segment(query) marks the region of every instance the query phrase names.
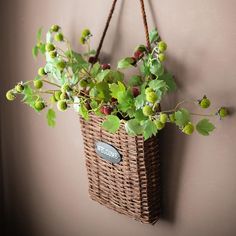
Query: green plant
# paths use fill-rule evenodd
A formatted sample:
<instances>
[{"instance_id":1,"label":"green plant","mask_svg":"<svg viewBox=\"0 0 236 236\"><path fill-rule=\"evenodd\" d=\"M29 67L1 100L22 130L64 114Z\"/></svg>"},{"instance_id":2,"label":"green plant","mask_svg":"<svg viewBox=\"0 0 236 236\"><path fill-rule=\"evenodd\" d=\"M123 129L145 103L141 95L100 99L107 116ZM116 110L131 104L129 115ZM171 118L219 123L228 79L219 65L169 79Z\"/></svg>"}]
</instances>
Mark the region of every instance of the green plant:
<instances>
[{"instance_id":1,"label":"green plant","mask_svg":"<svg viewBox=\"0 0 236 236\"><path fill-rule=\"evenodd\" d=\"M38 112L47 109L47 118L49 126L55 126L55 116L54 106L60 111L64 111L69 108L73 108L85 119L89 119L90 112L106 118L101 127L114 134L119 128L121 119L125 121L125 127L128 134L133 135L143 135L145 139L157 134L160 130L164 128L166 123L174 123L184 133L188 135L192 134L195 129L202 135L208 135L216 127L207 119L201 119L195 126L192 120L192 116L201 116L206 117L219 116L221 119L228 115L228 110L224 107L218 109L208 114L200 114L191 112L182 106L186 103L192 102L205 109L211 105L210 100L205 96L199 100L185 100L178 103L173 109L165 110L160 110L160 104L163 97L176 90L176 84L172 75L164 67L163 62L166 58L165 52L167 48L167 44L160 40L157 30L150 31L150 39L152 50L150 51L143 45L139 45L134 51L134 55L121 59L118 63L117 68L111 69L110 64L103 64L96 60L94 56L96 52L90 48L90 40L92 36L90 30L84 29L81 35L80 42L87 47L86 53L78 53L73 50L68 40L62 32L61 27L53 25L47 33L45 42L42 38L42 28L37 32L37 43L32 52L35 58L40 53L45 56L46 62L44 66L39 68L38 73L34 80L18 83L15 88L9 90L6 94L7 99L11 101L19 94L23 95L22 101ZM126 83L124 80L124 74L120 71L131 67L135 67L139 68L140 73L131 77Z\"/></svg>"}]
</instances>

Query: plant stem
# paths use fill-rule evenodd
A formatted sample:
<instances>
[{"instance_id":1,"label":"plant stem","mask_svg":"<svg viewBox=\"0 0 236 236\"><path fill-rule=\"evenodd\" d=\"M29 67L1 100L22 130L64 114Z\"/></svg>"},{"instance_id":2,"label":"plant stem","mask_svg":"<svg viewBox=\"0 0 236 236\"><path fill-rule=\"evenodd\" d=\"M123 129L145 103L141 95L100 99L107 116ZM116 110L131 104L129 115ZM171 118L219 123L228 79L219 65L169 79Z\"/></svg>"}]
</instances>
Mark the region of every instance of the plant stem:
<instances>
[{"instance_id":1,"label":"plant stem","mask_svg":"<svg viewBox=\"0 0 236 236\"><path fill-rule=\"evenodd\" d=\"M62 87L57 84L49 81L45 79L42 79L43 82L53 85L59 88L60 88Z\"/></svg>"}]
</instances>

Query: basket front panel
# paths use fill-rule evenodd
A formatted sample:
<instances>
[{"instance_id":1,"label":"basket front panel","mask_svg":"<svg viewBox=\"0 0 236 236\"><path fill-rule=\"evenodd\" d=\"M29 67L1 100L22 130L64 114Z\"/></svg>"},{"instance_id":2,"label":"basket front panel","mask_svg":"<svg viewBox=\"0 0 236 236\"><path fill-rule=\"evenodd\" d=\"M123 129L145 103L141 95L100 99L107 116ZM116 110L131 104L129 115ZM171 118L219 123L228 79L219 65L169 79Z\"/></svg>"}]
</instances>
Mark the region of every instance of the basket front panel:
<instances>
[{"instance_id":1,"label":"basket front panel","mask_svg":"<svg viewBox=\"0 0 236 236\"><path fill-rule=\"evenodd\" d=\"M89 184L89 193L92 199L118 212L129 216L144 223L153 223L158 219L160 211L159 174L159 160L157 156L158 147L156 137L145 142L141 136L133 137L127 135L123 123L117 134L111 134L102 129L101 126L102 118L91 116L89 121L85 121L81 118L81 126L84 143L84 147ZM110 163L98 156L95 150L95 145L96 141L101 141L110 144L118 150L122 157L122 161L117 164Z\"/></svg>"}]
</instances>

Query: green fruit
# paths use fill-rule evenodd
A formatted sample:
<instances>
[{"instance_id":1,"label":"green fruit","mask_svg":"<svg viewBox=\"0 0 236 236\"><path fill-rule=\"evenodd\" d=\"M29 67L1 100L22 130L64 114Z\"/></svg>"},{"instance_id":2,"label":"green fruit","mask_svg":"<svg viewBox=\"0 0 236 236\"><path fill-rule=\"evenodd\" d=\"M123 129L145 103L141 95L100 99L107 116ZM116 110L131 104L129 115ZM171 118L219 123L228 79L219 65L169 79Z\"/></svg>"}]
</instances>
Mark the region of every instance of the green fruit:
<instances>
[{"instance_id":1,"label":"green fruit","mask_svg":"<svg viewBox=\"0 0 236 236\"><path fill-rule=\"evenodd\" d=\"M55 50L55 46L51 43L47 43L46 46L46 50L47 52L54 51Z\"/></svg>"},{"instance_id":2,"label":"green fruit","mask_svg":"<svg viewBox=\"0 0 236 236\"><path fill-rule=\"evenodd\" d=\"M60 100L59 102L58 100L57 107L59 111L65 111L67 109L67 105L66 101L62 100Z\"/></svg>"},{"instance_id":3,"label":"green fruit","mask_svg":"<svg viewBox=\"0 0 236 236\"><path fill-rule=\"evenodd\" d=\"M6 94L6 96L7 100L11 101L15 100L16 97L12 90L9 90Z\"/></svg>"},{"instance_id":4,"label":"green fruit","mask_svg":"<svg viewBox=\"0 0 236 236\"><path fill-rule=\"evenodd\" d=\"M69 85L70 84L65 83L67 84L64 84L61 88L61 92L65 93L66 92L70 91L71 89Z\"/></svg>"},{"instance_id":5,"label":"green fruit","mask_svg":"<svg viewBox=\"0 0 236 236\"><path fill-rule=\"evenodd\" d=\"M160 52L164 52L167 48L167 44L163 41L160 41L158 44L158 48Z\"/></svg>"},{"instance_id":6,"label":"green fruit","mask_svg":"<svg viewBox=\"0 0 236 236\"><path fill-rule=\"evenodd\" d=\"M151 107L147 105L145 105L142 110L144 115L147 116L149 116L153 114L153 111Z\"/></svg>"},{"instance_id":7,"label":"green fruit","mask_svg":"<svg viewBox=\"0 0 236 236\"><path fill-rule=\"evenodd\" d=\"M57 69L61 70L65 70L63 69L67 66L66 65L65 61L59 61L56 65Z\"/></svg>"},{"instance_id":8,"label":"green fruit","mask_svg":"<svg viewBox=\"0 0 236 236\"><path fill-rule=\"evenodd\" d=\"M149 92L147 93L146 94L146 100L151 103L155 103L157 101L158 97L156 93L154 92Z\"/></svg>"},{"instance_id":9,"label":"green fruit","mask_svg":"<svg viewBox=\"0 0 236 236\"><path fill-rule=\"evenodd\" d=\"M15 86L15 90L19 93L22 93L24 89L24 86L22 84L18 84Z\"/></svg>"},{"instance_id":10,"label":"green fruit","mask_svg":"<svg viewBox=\"0 0 236 236\"><path fill-rule=\"evenodd\" d=\"M52 25L51 27L51 31L55 32L59 32L57 31L61 28L57 25Z\"/></svg>"},{"instance_id":11,"label":"green fruit","mask_svg":"<svg viewBox=\"0 0 236 236\"><path fill-rule=\"evenodd\" d=\"M57 102L57 100L53 94L50 98L50 102L53 103Z\"/></svg>"},{"instance_id":12,"label":"green fruit","mask_svg":"<svg viewBox=\"0 0 236 236\"><path fill-rule=\"evenodd\" d=\"M159 120L155 120L154 122L158 130L160 130L164 128L165 127L165 123L163 123Z\"/></svg>"},{"instance_id":13,"label":"green fruit","mask_svg":"<svg viewBox=\"0 0 236 236\"><path fill-rule=\"evenodd\" d=\"M166 58L165 54L161 53L158 55L158 57L161 63L162 62L166 59Z\"/></svg>"},{"instance_id":14,"label":"green fruit","mask_svg":"<svg viewBox=\"0 0 236 236\"><path fill-rule=\"evenodd\" d=\"M86 38L82 37L80 38L80 42L83 46L86 42Z\"/></svg>"},{"instance_id":15,"label":"green fruit","mask_svg":"<svg viewBox=\"0 0 236 236\"><path fill-rule=\"evenodd\" d=\"M221 107L218 112L218 113L220 117L220 118L224 118L224 117L228 116L229 112L228 112L227 108L223 107Z\"/></svg>"},{"instance_id":16,"label":"green fruit","mask_svg":"<svg viewBox=\"0 0 236 236\"><path fill-rule=\"evenodd\" d=\"M34 105L35 109L39 111L43 110L45 107L45 105L43 101L36 101Z\"/></svg>"},{"instance_id":17,"label":"green fruit","mask_svg":"<svg viewBox=\"0 0 236 236\"><path fill-rule=\"evenodd\" d=\"M60 95L63 93L60 91L55 91L54 94L55 99L58 101L60 100Z\"/></svg>"},{"instance_id":18,"label":"green fruit","mask_svg":"<svg viewBox=\"0 0 236 236\"><path fill-rule=\"evenodd\" d=\"M37 89L41 89L43 87L43 83L42 80L34 80L33 84L34 82L34 87Z\"/></svg>"},{"instance_id":19,"label":"green fruit","mask_svg":"<svg viewBox=\"0 0 236 236\"><path fill-rule=\"evenodd\" d=\"M60 100L67 100L69 98L67 94L68 93L63 92L60 96Z\"/></svg>"},{"instance_id":20,"label":"green fruit","mask_svg":"<svg viewBox=\"0 0 236 236\"><path fill-rule=\"evenodd\" d=\"M169 119L171 123L174 123L175 121L175 114L173 113L174 114L169 114Z\"/></svg>"},{"instance_id":21,"label":"green fruit","mask_svg":"<svg viewBox=\"0 0 236 236\"><path fill-rule=\"evenodd\" d=\"M206 97L204 97L199 103L199 104L203 109L204 107L204 109L209 107L211 103L209 99Z\"/></svg>"},{"instance_id":22,"label":"green fruit","mask_svg":"<svg viewBox=\"0 0 236 236\"><path fill-rule=\"evenodd\" d=\"M38 69L38 74L39 76L43 76L47 74L46 73L44 67L42 67Z\"/></svg>"},{"instance_id":23,"label":"green fruit","mask_svg":"<svg viewBox=\"0 0 236 236\"><path fill-rule=\"evenodd\" d=\"M58 41L59 42L64 40L64 37L62 33L57 33L54 37L55 41Z\"/></svg>"},{"instance_id":24,"label":"green fruit","mask_svg":"<svg viewBox=\"0 0 236 236\"><path fill-rule=\"evenodd\" d=\"M194 131L194 125L190 122L183 128L182 132L188 135L191 135Z\"/></svg>"},{"instance_id":25,"label":"green fruit","mask_svg":"<svg viewBox=\"0 0 236 236\"><path fill-rule=\"evenodd\" d=\"M155 91L151 88L149 87L145 89L145 94L147 94L151 92L153 92Z\"/></svg>"},{"instance_id":26,"label":"green fruit","mask_svg":"<svg viewBox=\"0 0 236 236\"><path fill-rule=\"evenodd\" d=\"M57 56L57 52L55 51L51 51L49 54L49 55L51 58L55 58Z\"/></svg>"},{"instance_id":27,"label":"green fruit","mask_svg":"<svg viewBox=\"0 0 236 236\"><path fill-rule=\"evenodd\" d=\"M87 81L85 80L81 80L79 83L79 85L83 88L87 87L88 85Z\"/></svg>"},{"instance_id":28,"label":"green fruit","mask_svg":"<svg viewBox=\"0 0 236 236\"><path fill-rule=\"evenodd\" d=\"M167 118L168 118L167 114L163 113L164 114L160 114L160 118L159 118L162 123L166 123L167 122Z\"/></svg>"},{"instance_id":29,"label":"green fruit","mask_svg":"<svg viewBox=\"0 0 236 236\"><path fill-rule=\"evenodd\" d=\"M82 37L86 38L87 37L90 35L91 35L91 33L89 29L84 29L82 32Z\"/></svg>"}]
</instances>

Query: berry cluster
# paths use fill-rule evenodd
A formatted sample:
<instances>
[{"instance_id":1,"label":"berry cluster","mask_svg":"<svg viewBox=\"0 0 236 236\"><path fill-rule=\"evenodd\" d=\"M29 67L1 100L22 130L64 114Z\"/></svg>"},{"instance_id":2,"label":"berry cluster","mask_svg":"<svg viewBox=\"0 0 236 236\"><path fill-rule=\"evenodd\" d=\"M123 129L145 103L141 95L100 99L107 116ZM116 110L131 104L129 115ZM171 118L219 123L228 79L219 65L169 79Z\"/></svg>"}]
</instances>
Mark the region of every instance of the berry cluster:
<instances>
[{"instance_id":1,"label":"berry cluster","mask_svg":"<svg viewBox=\"0 0 236 236\"><path fill-rule=\"evenodd\" d=\"M41 28L38 32L37 43L32 52L35 58L40 52L46 59L45 65L39 68L35 79L24 82L20 82L12 89L6 93L6 98L10 101L15 100L16 96L21 94L25 97L21 100L39 113L43 110L47 110L47 114L48 124L53 126L55 117L54 106L60 111L64 111L70 108L74 108L84 119L88 119L90 113L104 117L105 121L101 126L110 132L114 132L119 129L120 120L125 120L126 131L131 135L143 135L145 139L157 134L161 130L169 123L175 124L185 134L190 135L196 130L203 135L207 135L214 129L214 125L207 119L202 119L196 124L193 123L192 116L212 117L217 116L221 119L225 118L229 113L227 107L222 107L209 113L200 114L192 112L182 106L189 100L179 102L173 109L167 110L164 109L160 110L160 104L164 96L176 89L176 84L173 77L164 67L163 63L166 58L165 52L167 49L167 44L159 38L158 32L154 30L150 33L151 51L147 50L146 46L140 45L135 49L132 56L121 59L118 63L117 69L111 69L111 65L107 63L102 63L95 58L96 51L90 49L90 40L92 35L89 29L83 29L80 39L81 44L87 46L87 52L81 53L73 51L69 42L64 36L60 26L56 25L52 25L47 34L46 41L42 39L42 35ZM122 70L131 67L139 67L140 74L131 76L127 83L124 80L124 75ZM192 101L205 111L211 107L211 101L206 95L199 100ZM114 122L113 127L110 122ZM62 47L58 44L63 44Z\"/></svg>"}]
</instances>

